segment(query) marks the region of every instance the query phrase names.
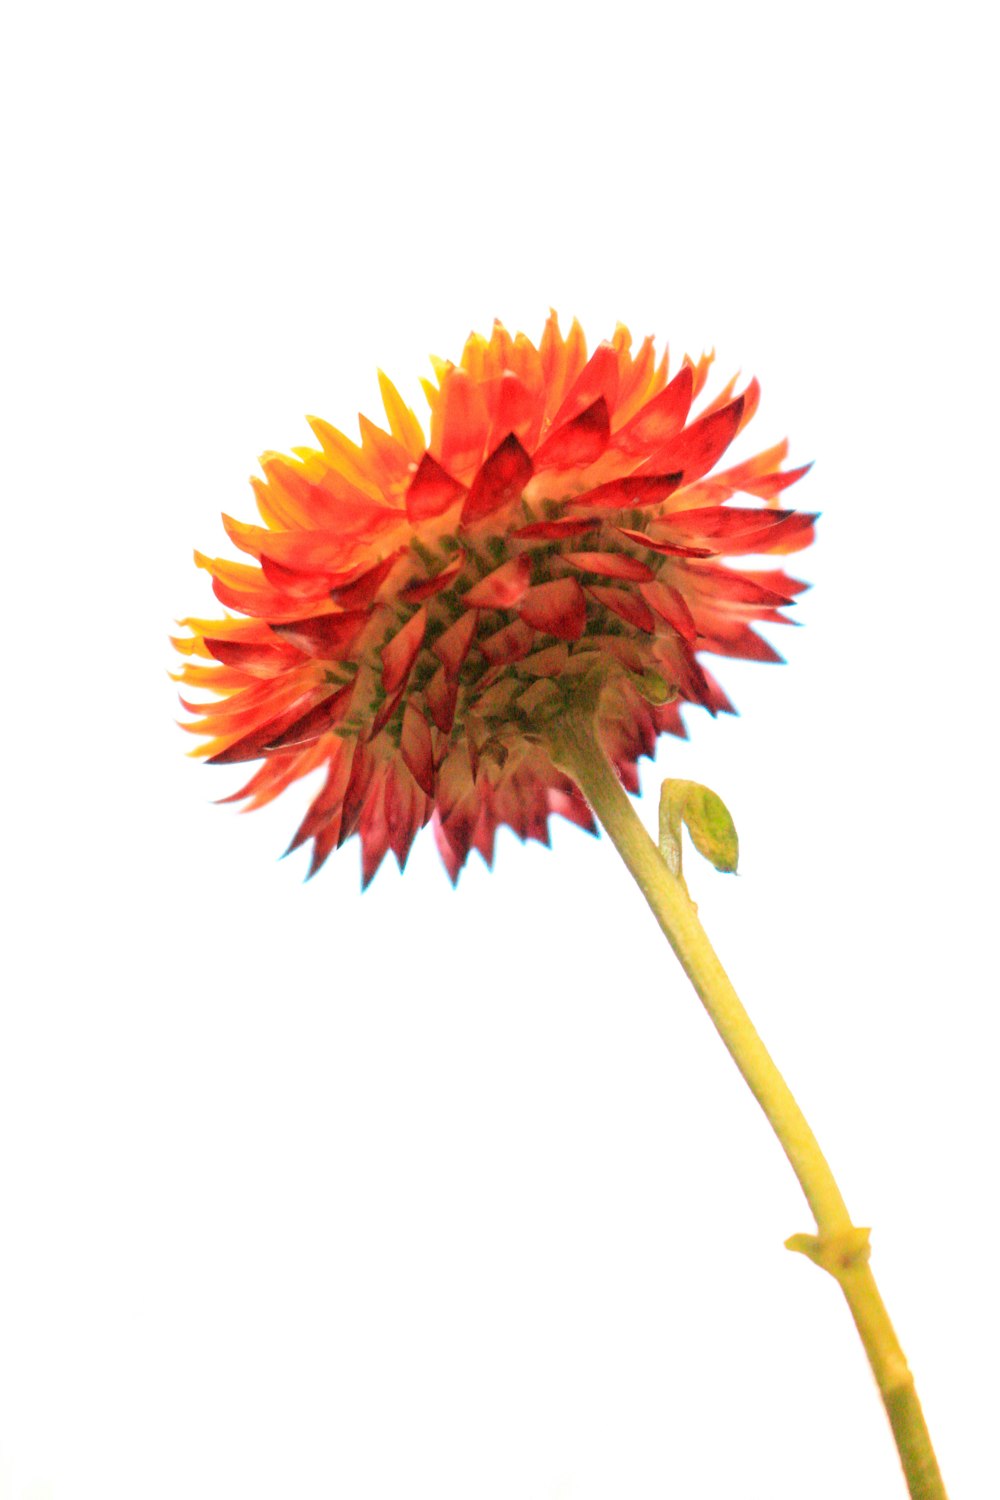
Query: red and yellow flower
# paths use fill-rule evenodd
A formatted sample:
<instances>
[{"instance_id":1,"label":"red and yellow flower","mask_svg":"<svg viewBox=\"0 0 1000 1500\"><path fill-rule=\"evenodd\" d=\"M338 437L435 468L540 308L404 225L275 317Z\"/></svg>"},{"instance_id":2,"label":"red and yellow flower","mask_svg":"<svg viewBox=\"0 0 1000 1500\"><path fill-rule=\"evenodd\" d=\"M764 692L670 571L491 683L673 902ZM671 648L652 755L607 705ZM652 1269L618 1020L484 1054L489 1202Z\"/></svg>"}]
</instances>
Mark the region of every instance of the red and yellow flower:
<instances>
[{"instance_id":1,"label":"red and yellow flower","mask_svg":"<svg viewBox=\"0 0 1000 1500\"><path fill-rule=\"evenodd\" d=\"M735 381L692 417L712 359L685 360L672 378L647 338L635 352L624 326L590 355L577 322L564 339L553 314L538 346L496 324L489 339L472 334L458 364L433 360L437 383L424 382L431 413L429 439L390 381L379 376L389 430L360 417L360 445L320 420L309 419L320 448L262 458L263 479L253 480L262 526L223 518L228 534L251 564L196 556L229 614L223 620L185 620L183 683L215 694L211 703L185 703L210 764L261 761L250 781L231 798L257 808L318 767L326 774L291 844L312 843L311 874L352 834L359 833L365 884L391 848L402 866L418 830L429 821L452 880L475 847L490 864L498 825L545 842L550 812L592 829L590 808L547 753L544 726L584 675L603 674L599 735L626 788L638 790L637 759L652 754L659 733L684 734L680 704L733 711L699 655L781 660L752 624L777 621L804 586L781 571L734 568L722 558L794 552L810 543L815 516L779 508L779 496L805 469L783 470L785 441L721 472L715 466L757 408L757 382L735 396ZM729 504L739 494L759 503Z\"/></svg>"}]
</instances>

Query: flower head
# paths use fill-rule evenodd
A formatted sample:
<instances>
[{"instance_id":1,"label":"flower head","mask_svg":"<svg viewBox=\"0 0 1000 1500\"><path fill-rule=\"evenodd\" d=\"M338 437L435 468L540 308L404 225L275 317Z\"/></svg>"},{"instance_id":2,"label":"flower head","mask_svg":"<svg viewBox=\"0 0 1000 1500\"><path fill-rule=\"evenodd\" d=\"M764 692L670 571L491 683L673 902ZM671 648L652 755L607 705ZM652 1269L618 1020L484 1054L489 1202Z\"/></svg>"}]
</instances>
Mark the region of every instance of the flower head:
<instances>
[{"instance_id":1,"label":"flower head","mask_svg":"<svg viewBox=\"0 0 1000 1500\"><path fill-rule=\"evenodd\" d=\"M781 470L787 442L719 472L715 466L758 406L757 382L734 396L735 380L693 416L712 358L685 359L672 378L649 338L635 352L624 326L589 356L578 323L563 337L552 314L538 346L496 324L489 340L472 334L458 364L434 360L436 383L424 382L431 413L429 440L389 379L379 376L389 430L360 417L360 446L321 420L309 419L320 447L262 458L263 479L253 479L262 526L223 519L229 536L252 564L196 556L229 613L223 620L186 620L182 682L216 695L208 704L185 703L210 764L261 761L250 781L231 798L257 808L317 767L326 772L290 847L312 840L311 872L357 831L366 884L391 848L402 867L418 830L429 820L453 881L474 847L490 864L498 825L547 842L550 812L592 829L592 815L574 784L554 766L546 747L545 722L564 708L577 683L601 675L599 734L626 788L638 790L637 759L652 754L659 733L684 734L681 703L732 712L727 698L699 659L702 652L774 662L782 658L752 629L754 621L777 622L803 586L780 571L736 569L721 558L793 552L811 541L814 516L778 508L780 493L806 470ZM729 504L739 494L762 503Z\"/></svg>"}]
</instances>

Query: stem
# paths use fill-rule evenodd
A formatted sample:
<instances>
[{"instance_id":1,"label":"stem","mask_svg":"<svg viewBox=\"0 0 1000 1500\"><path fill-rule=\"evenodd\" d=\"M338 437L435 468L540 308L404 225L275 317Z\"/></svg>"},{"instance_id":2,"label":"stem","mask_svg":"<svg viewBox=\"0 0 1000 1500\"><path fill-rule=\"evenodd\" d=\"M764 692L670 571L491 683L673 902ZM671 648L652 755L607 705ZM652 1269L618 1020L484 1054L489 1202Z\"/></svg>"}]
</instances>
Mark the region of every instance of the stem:
<instances>
[{"instance_id":1,"label":"stem","mask_svg":"<svg viewBox=\"0 0 1000 1500\"><path fill-rule=\"evenodd\" d=\"M803 1113L755 1029L709 941L681 881L666 866L596 739L593 714L570 711L549 730L550 749L555 763L574 779L632 874L736 1064L771 1125L793 1169L814 1215L819 1236L797 1236L789 1248L802 1249L835 1277L847 1301L874 1374L889 1419L912 1500L946 1500L945 1490L911 1374L868 1263L867 1231L854 1226L832 1172Z\"/></svg>"}]
</instances>

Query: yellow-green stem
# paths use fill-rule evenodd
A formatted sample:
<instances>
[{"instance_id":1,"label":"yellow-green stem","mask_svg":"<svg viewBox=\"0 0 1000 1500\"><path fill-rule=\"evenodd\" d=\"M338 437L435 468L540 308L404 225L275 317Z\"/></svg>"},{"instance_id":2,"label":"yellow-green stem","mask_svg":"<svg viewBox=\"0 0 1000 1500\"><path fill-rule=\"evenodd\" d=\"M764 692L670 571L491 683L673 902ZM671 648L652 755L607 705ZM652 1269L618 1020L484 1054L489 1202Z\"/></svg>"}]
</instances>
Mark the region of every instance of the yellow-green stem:
<instances>
[{"instance_id":1,"label":"yellow-green stem","mask_svg":"<svg viewBox=\"0 0 1000 1500\"><path fill-rule=\"evenodd\" d=\"M813 1212L818 1233L807 1253L834 1276L844 1293L874 1374L890 1423L912 1500L946 1500L945 1490L911 1374L868 1263L867 1234L854 1226L830 1168L809 1125L746 1012L707 937L682 882L669 869L643 825L596 739L592 705L585 711L571 712L548 730L553 759L574 779L632 874L731 1055L779 1139Z\"/></svg>"}]
</instances>

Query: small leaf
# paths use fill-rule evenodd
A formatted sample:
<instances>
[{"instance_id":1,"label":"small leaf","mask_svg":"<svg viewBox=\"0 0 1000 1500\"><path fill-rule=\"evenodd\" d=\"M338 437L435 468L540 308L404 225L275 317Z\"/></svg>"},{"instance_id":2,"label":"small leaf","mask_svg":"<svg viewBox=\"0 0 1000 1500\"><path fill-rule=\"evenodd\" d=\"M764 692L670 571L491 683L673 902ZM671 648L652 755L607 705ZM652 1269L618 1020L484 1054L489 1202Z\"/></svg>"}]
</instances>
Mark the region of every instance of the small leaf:
<instances>
[{"instance_id":1,"label":"small leaf","mask_svg":"<svg viewBox=\"0 0 1000 1500\"><path fill-rule=\"evenodd\" d=\"M677 690L653 669L648 669L643 672L629 674L632 684L643 698L655 706L662 706L678 697Z\"/></svg>"},{"instance_id":2,"label":"small leaf","mask_svg":"<svg viewBox=\"0 0 1000 1500\"><path fill-rule=\"evenodd\" d=\"M784 1242L787 1249L803 1254L838 1280L857 1266L868 1262L870 1251L870 1231L869 1227L851 1226L848 1230L832 1235L795 1234Z\"/></svg>"},{"instance_id":3,"label":"small leaf","mask_svg":"<svg viewBox=\"0 0 1000 1500\"><path fill-rule=\"evenodd\" d=\"M731 815L720 797L710 789L698 783L679 779L666 779L661 788L659 819L659 839L660 853L671 872L683 881L682 860L682 824L686 824L690 836L697 850L720 872L731 873L736 872L738 861L738 836Z\"/></svg>"}]
</instances>

